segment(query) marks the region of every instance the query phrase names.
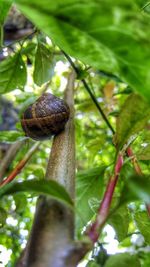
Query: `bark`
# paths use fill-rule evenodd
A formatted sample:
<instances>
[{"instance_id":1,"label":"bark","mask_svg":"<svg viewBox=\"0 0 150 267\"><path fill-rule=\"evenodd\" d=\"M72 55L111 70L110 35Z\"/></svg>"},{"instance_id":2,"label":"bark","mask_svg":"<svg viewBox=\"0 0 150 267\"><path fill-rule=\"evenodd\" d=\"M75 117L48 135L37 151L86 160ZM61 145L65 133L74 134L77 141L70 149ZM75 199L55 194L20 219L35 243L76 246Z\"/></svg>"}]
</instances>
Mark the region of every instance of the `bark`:
<instances>
[{"instance_id":1,"label":"bark","mask_svg":"<svg viewBox=\"0 0 150 267\"><path fill-rule=\"evenodd\" d=\"M57 201L44 196L41 196L38 201L34 222L25 255L23 259L26 264L22 265L21 264L16 266L34 267L74 267L89 249L89 244L75 243L74 240L74 215L72 210L71 210L63 204ZM74 116L74 107L73 94L74 88L75 74L73 71L69 77L65 95L65 99L69 106L71 111L70 118L66 125L65 130L54 138L46 174L46 179L53 179L64 186L72 198L74 198L75 182L75 149L74 126L73 118Z\"/></svg>"}]
</instances>

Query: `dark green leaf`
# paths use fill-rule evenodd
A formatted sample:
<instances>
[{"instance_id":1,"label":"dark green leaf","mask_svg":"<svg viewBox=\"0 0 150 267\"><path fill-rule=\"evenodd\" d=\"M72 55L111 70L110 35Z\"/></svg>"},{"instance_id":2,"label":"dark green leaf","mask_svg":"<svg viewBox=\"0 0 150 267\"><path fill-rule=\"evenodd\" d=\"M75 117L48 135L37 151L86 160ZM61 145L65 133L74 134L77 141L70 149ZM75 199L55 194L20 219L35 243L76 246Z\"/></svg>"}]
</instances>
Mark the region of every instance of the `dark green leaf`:
<instances>
[{"instance_id":1,"label":"dark green leaf","mask_svg":"<svg viewBox=\"0 0 150 267\"><path fill-rule=\"evenodd\" d=\"M49 181L43 180L28 180L30 181L26 181L18 183L11 183L4 186L0 188L0 197L2 197L6 195L11 195L17 193L23 192L27 192L36 193L37 195L41 194L45 194L60 201L62 201L70 206L74 205L70 197L64 188L53 180Z\"/></svg>"},{"instance_id":2,"label":"dark green leaf","mask_svg":"<svg viewBox=\"0 0 150 267\"><path fill-rule=\"evenodd\" d=\"M15 202L16 208L16 212L20 214L23 212L24 212L25 208L25 207L27 204L27 199L25 195L26 194L20 193L16 194L15 195L14 193L13 198Z\"/></svg>"},{"instance_id":3,"label":"dark green leaf","mask_svg":"<svg viewBox=\"0 0 150 267\"><path fill-rule=\"evenodd\" d=\"M133 137L141 130L143 129L146 123L150 117L150 110L149 106L144 100L142 97L136 94L131 94L126 100L120 112L119 116L117 120L116 134L115 138L115 142L117 145L118 149L122 148L122 146L131 141L132 141Z\"/></svg>"},{"instance_id":4,"label":"dark green leaf","mask_svg":"<svg viewBox=\"0 0 150 267\"><path fill-rule=\"evenodd\" d=\"M110 256L106 262L105 267L117 267L115 266L124 267L130 267L128 266L136 267L140 267L141 265L137 255L135 255L128 253L122 253L118 254Z\"/></svg>"},{"instance_id":5,"label":"dark green leaf","mask_svg":"<svg viewBox=\"0 0 150 267\"><path fill-rule=\"evenodd\" d=\"M140 199L141 200L147 202L145 203L150 203L150 181L149 177L145 176L139 176L135 175L126 180L126 183L123 190L120 202L120 204L124 204L124 203Z\"/></svg>"},{"instance_id":6,"label":"dark green leaf","mask_svg":"<svg viewBox=\"0 0 150 267\"><path fill-rule=\"evenodd\" d=\"M33 75L34 81L37 85L41 86L44 83L51 79L53 74L53 58L52 54L49 49L48 49L44 43L39 42L38 45L36 53L34 67L34 71Z\"/></svg>"},{"instance_id":7,"label":"dark green leaf","mask_svg":"<svg viewBox=\"0 0 150 267\"><path fill-rule=\"evenodd\" d=\"M6 93L15 89L18 89L23 90L24 86L26 82L26 69L24 61L23 61L20 53L18 53L11 57L9 57L0 63L0 94L2 94Z\"/></svg>"},{"instance_id":8,"label":"dark green leaf","mask_svg":"<svg viewBox=\"0 0 150 267\"><path fill-rule=\"evenodd\" d=\"M53 1L50 5L48 0L39 1L41 0L16 0L19 6L26 16L32 20L35 25L43 31L61 48L71 55L83 61L83 62L91 65L98 69L119 75L132 87L150 100L150 70L150 60L149 38L150 32L150 20L139 11L139 5L134 1L127 0L123 1L114 0L100 1L91 0L77 1L75 0Z\"/></svg>"},{"instance_id":9,"label":"dark green leaf","mask_svg":"<svg viewBox=\"0 0 150 267\"><path fill-rule=\"evenodd\" d=\"M7 217L7 213L1 206L0 208L0 228L4 225Z\"/></svg>"},{"instance_id":10,"label":"dark green leaf","mask_svg":"<svg viewBox=\"0 0 150 267\"><path fill-rule=\"evenodd\" d=\"M0 142L11 143L21 140L28 138L26 137L25 137L23 132L13 131L0 131Z\"/></svg>"},{"instance_id":11,"label":"dark green leaf","mask_svg":"<svg viewBox=\"0 0 150 267\"><path fill-rule=\"evenodd\" d=\"M13 1L8 0L10 1L5 0L1 0L0 3L0 24L2 25L4 22L8 12L11 5L11 2Z\"/></svg>"},{"instance_id":12,"label":"dark green leaf","mask_svg":"<svg viewBox=\"0 0 150 267\"><path fill-rule=\"evenodd\" d=\"M77 216L78 214L77 220L77 224L79 228L83 227L90 220L94 214L94 208L92 208L90 204L91 200L96 199L97 199L97 203L100 200L103 188L103 178L104 172L106 167L102 166L104 167L89 169L86 171L81 172L77 174L76 188L77 204Z\"/></svg>"},{"instance_id":13,"label":"dark green leaf","mask_svg":"<svg viewBox=\"0 0 150 267\"><path fill-rule=\"evenodd\" d=\"M94 260L90 260L87 264L86 267L99 267L99 266Z\"/></svg>"},{"instance_id":14,"label":"dark green leaf","mask_svg":"<svg viewBox=\"0 0 150 267\"><path fill-rule=\"evenodd\" d=\"M139 211L135 213L134 216L135 221L137 226L141 233L144 237L146 243L149 244L150 244L150 230L149 232L150 226L150 219L147 213L148 212L143 211Z\"/></svg>"},{"instance_id":15,"label":"dark green leaf","mask_svg":"<svg viewBox=\"0 0 150 267\"><path fill-rule=\"evenodd\" d=\"M109 220L108 223L113 226L116 232L117 238L120 243L125 237L126 239L128 231L129 223L129 216L127 207L124 206L124 207L119 208L112 216Z\"/></svg>"}]
</instances>

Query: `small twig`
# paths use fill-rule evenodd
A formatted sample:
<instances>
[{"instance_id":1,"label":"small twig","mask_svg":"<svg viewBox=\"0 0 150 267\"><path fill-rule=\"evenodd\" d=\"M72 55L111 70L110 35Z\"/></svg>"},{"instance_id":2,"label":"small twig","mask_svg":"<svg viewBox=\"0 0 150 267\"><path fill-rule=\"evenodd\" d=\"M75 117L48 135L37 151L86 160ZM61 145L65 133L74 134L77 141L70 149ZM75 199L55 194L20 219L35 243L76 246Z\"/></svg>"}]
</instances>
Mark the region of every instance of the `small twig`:
<instances>
[{"instance_id":1,"label":"small twig","mask_svg":"<svg viewBox=\"0 0 150 267\"><path fill-rule=\"evenodd\" d=\"M85 79L81 79L82 82L85 88L89 94L91 98L95 104L103 119L113 134L115 133L115 132L112 126L106 116L99 104L96 98L92 92L90 88ZM74 63L68 54L62 50L62 52L70 63L72 67L75 71L78 76L80 72L79 70Z\"/></svg>"},{"instance_id":2,"label":"small twig","mask_svg":"<svg viewBox=\"0 0 150 267\"><path fill-rule=\"evenodd\" d=\"M95 221L90 227L87 231L86 233L89 237L92 242L94 243L98 240L100 232L102 229L108 217L111 203L116 185L116 184L118 180L121 169L123 165L123 157L120 153L119 155L115 166L114 173L115 174L111 177L109 181L103 198L99 208L97 216Z\"/></svg>"},{"instance_id":3,"label":"small twig","mask_svg":"<svg viewBox=\"0 0 150 267\"><path fill-rule=\"evenodd\" d=\"M36 151L40 144L39 142L38 142L34 144L26 154L24 158L19 162L13 170L8 176L7 178L0 183L0 186L3 186L9 183L13 180L14 180L16 176L20 173L23 168L29 160L35 151Z\"/></svg>"}]
</instances>

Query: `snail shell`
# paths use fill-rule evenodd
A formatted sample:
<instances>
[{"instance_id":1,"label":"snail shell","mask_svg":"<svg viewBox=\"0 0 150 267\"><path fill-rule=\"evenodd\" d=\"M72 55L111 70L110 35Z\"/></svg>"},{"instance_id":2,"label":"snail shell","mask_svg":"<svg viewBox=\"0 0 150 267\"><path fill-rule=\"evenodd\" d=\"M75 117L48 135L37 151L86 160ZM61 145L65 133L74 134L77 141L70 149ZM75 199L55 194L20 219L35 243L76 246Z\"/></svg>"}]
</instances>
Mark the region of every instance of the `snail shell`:
<instances>
[{"instance_id":1,"label":"snail shell","mask_svg":"<svg viewBox=\"0 0 150 267\"><path fill-rule=\"evenodd\" d=\"M53 135L57 134L64 129L65 125L68 120L70 111L68 106L64 101L49 93L44 93L42 96L37 99L35 103L31 104L24 112L21 119L21 124L26 136L30 137L35 140L44 140L49 138Z\"/></svg>"}]
</instances>

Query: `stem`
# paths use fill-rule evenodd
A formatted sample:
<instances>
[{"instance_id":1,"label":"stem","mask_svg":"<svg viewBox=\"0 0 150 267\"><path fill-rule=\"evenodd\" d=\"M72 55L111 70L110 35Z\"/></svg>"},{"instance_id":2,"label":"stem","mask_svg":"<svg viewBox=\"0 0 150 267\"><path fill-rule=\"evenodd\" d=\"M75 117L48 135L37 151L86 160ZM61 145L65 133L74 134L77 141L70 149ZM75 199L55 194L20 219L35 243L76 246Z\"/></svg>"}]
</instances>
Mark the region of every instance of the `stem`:
<instances>
[{"instance_id":1,"label":"stem","mask_svg":"<svg viewBox=\"0 0 150 267\"><path fill-rule=\"evenodd\" d=\"M99 104L96 98L92 92L90 88L85 79L83 79L81 80L85 88L89 94L91 98L96 106L99 112L107 125L113 134L115 133L115 132L112 126L106 116ZM62 50L62 52L70 63L72 67L75 71L77 75L79 74L79 70L74 63L68 54Z\"/></svg>"},{"instance_id":2,"label":"stem","mask_svg":"<svg viewBox=\"0 0 150 267\"><path fill-rule=\"evenodd\" d=\"M114 174L110 179L107 186L104 196L99 208L97 216L95 221L90 227L87 231L86 233L89 237L92 242L94 243L98 240L100 232L102 229L107 219L109 213L110 207L112 200L114 192L118 179L121 169L123 165L123 156L120 154L119 153L117 160L114 171Z\"/></svg>"},{"instance_id":3,"label":"stem","mask_svg":"<svg viewBox=\"0 0 150 267\"><path fill-rule=\"evenodd\" d=\"M23 168L29 160L35 151L36 151L40 144L39 142L38 142L34 144L30 149L22 160L18 163L14 169L5 180L3 180L0 184L0 186L3 186L9 183L21 172Z\"/></svg>"}]
</instances>

